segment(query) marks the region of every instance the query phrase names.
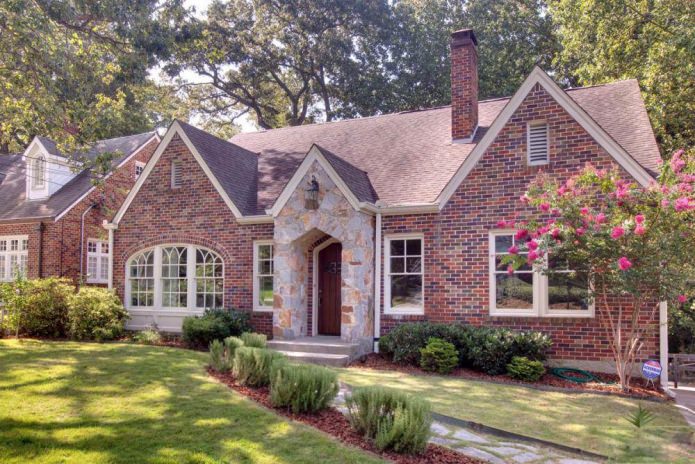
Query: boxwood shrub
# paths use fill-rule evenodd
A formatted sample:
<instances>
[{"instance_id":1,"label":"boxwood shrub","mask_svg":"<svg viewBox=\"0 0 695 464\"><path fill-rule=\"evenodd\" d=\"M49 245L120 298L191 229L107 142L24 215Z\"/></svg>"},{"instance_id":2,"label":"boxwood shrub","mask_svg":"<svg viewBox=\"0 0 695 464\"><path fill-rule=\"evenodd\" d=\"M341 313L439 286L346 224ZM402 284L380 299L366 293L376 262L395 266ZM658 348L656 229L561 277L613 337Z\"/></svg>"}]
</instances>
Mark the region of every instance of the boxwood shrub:
<instances>
[{"instance_id":1,"label":"boxwood shrub","mask_svg":"<svg viewBox=\"0 0 695 464\"><path fill-rule=\"evenodd\" d=\"M545 373L545 369L542 362L530 360L527 357L515 356L510 363L506 366L507 372L512 378L532 382L539 380Z\"/></svg>"},{"instance_id":2,"label":"boxwood shrub","mask_svg":"<svg viewBox=\"0 0 695 464\"><path fill-rule=\"evenodd\" d=\"M430 338L425 348L420 348L421 356L421 360L420 364L423 369L427 371L436 372L440 374L449 374L458 364L458 352L453 344L444 340L436 338Z\"/></svg>"},{"instance_id":3,"label":"boxwood shrub","mask_svg":"<svg viewBox=\"0 0 695 464\"><path fill-rule=\"evenodd\" d=\"M182 333L184 341L190 346L195 347L208 347L213 340L223 340L230 336L238 336L251 330L249 312L221 309L206 310L202 316L191 316L184 318L182 326Z\"/></svg>"}]
</instances>

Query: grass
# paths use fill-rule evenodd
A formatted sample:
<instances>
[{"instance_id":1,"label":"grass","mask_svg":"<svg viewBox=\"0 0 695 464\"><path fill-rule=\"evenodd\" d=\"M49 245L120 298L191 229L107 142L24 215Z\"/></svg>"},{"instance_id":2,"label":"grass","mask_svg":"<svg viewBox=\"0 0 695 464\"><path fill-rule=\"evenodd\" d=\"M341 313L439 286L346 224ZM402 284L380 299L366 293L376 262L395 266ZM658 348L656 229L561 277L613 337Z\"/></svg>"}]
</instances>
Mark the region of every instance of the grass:
<instances>
[{"instance_id":1,"label":"grass","mask_svg":"<svg viewBox=\"0 0 695 464\"><path fill-rule=\"evenodd\" d=\"M574 447L608 456L619 462L694 462L695 450L687 444L693 441L693 433L673 404L634 400L615 396L540 391L536 389L449 377L412 375L390 371L350 368L338 370L340 380L352 386L379 385L408 392L429 400L435 412L520 434ZM625 419L637 410L640 403L657 417L643 429L637 429Z\"/></svg>"},{"instance_id":2,"label":"grass","mask_svg":"<svg viewBox=\"0 0 695 464\"><path fill-rule=\"evenodd\" d=\"M205 371L206 354L187 350L116 343L104 344L0 340L0 462L5 463L166 463L315 463L318 456L325 463L375 463L381 461L356 449L345 447L326 435L302 425L288 421L260 407L210 378Z\"/></svg>"}]
</instances>

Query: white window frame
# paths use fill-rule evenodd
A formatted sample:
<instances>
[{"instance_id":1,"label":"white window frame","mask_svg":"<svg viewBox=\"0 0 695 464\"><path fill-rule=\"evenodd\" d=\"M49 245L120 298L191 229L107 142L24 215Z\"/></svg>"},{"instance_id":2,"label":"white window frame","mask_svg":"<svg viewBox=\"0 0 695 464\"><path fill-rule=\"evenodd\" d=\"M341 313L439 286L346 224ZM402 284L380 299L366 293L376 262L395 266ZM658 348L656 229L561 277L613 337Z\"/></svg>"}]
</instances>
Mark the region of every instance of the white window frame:
<instances>
[{"instance_id":1,"label":"white window frame","mask_svg":"<svg viewBox=\"0 0 695 464\"><path fill-rule=\"evenodd\" d=\"M109 242L106 240L101 240L92 238L88 238L87 243L86 276L86 282L96 284L108 284L108 270L110 266L110 254L108 251ZM90 258L96 258L96 276L92 276L89 272L89 262ZM107 271L105 276L101 276L102 265L102 261L106 261ZM91 244L96 244L96 252L90 252L89 250ZM104 252L104 248L106 248L107 252Z\"/></svg>"},{"instance_id":2,"label":"white window frame","mask_svg":"<svg viewBox=\"0 0 695 464\"><path fill-rule=\"evenodd\" d=\"M154 311L160 314L202 314L206 308L198 308L196 304L196 249L202 249L208 251L220 257L222 264L222 280L223 284L222 301L222 308L224 304L225 263L220 253L207 247L184 243L168 243L142 249L131 255L126 262L125 267L125 307L129 310L148 312ZM183 307L163 307L162 302L162 292L163 288L162 279L162 249L171 247L187 247L186 277L187 281L187 305ZM154 289L153 306L131 306L131 285L129 275L131 261L140 254L151 250L154 254L154 267L153 271Z\"/></svg>"},{"instance_id":3,"label":"white window frame","mask_svg":"<svg viewBox=\"0 0 695 464\"><path fill-rule=\"evenodd\" d=\"M134 175L135 179L137 180L145 169L146 163L139 161L135 161L135 165L134 170L135 168Z\"/></svg>"},{"instance_id":4,"label":"white window frame","mask_svg":"<svg viewBox=\"0 0 695 464\"><path fill-rule=\"evenodd\" d=\"M273 312L273 306L264 306L259 304L260 291L259 278L267 275L260 275L258 271L259 247L268 245L272 246L273 270L274 268L275 245L273 240L258 240L253 242L253 311L258 312ZM275 279L273 274L273 287L274 289Z\"/></svg>"},{"instance_id":5,"label":"white window frame","mask_svg":"<svg viewBox=\"0 0 695 464\"><path fill-rule=\"evenodd\" d=\"M400 233L385 235L384 240L384 314L401 315L425 315L424 307L425 303L426 275L425 262L426 252L424 234L420 233ZM418 306L411 305L409 306L401 306L397 308L392 308L391 303L391 241L396 240L407 240L410 239L419 239L421 242L421 269L420 273L422 280L422 305ZM410 274L416 275L415 272Z\"/></svg>"},{"instance_id":6,"label":"white window frame","mask_svg":"<svg viewBox=\"0 0 695 464\"><path fill-rule=\"evenodd\" d=\"M12 271L12 257L14 257L20 268L23 268L23 275L26 277L28 273L28 235L15 235L13 236L0 236L0 241L3 241L7 244L5 250L0 251L0 256L4 256L4 261L3 265L4 275L0 281L10 281L14 280L14 274ZM17 240L17 250L11 250L11 241Z\"/></svg>"},{"instance_id":7,"label":"white window frame","mask_svg":"<svg viewBox=\"0 0 695 464\"><path fill-rule=\"evenodd\" d=\"M47 162L46 157L42 154L38 154L32 161L32 170L31 168L32 176L31 182L32 190L44 190L46 186L46 172Z\"/></svg>"},{"instance_id":8,"label":"white window frame","mask_svg":"<svg viewBox=\"0 0 695 464\"><path fill-rule=\"evenodd\" d=\"M497 255L495 245L495 239L497 236L514 235L516 231L514 230L503 229L490 231L489 236L489 264L488 268L489 278L489 313L491 316L514 317L536 317L581 318L593 318L595 315L595 305L593 301L589 304L588 310L559 310L549 308L549 280L547 275L543 275L541 271L536 269L532 270L533 278L533 304L532 308L522 308L516 309L504 308L498 309L496 306L496 279L495 275L496 263L495 259Z\"/></svg>"},{"instance_id":9,"label":"white window frame","mask_svg":"<svg viewBox=\"0 0 695 464\"><path fill-rule=\"evenodd\" d=\"M527 164L530 166L542 166L550 164L550 141L549 124L544 120L535 120L527 123L526 137L527 145ZM542 161L531 161L531 128L537 126L545 126L546 132L546 139L547 143L546 152L546 159Z\"/></svg>"}]
</instances>

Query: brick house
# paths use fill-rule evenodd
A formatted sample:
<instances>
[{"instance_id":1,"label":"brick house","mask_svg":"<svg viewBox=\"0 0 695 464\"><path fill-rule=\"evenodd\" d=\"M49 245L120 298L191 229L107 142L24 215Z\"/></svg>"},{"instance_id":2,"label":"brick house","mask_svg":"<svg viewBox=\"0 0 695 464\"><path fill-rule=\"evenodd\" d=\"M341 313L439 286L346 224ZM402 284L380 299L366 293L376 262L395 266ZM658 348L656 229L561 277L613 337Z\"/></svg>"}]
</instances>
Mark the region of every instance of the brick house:
<instances>
[{"instance_id":1,"label":"brick house","mask_svg":"<svg viewBox=\"0 0 695 464\"><path fill-rule=\"evenodd\" d=\"M103 221L112 217L133 185L158 144L159 138L155 132L98 141L85 154L75 157L65 157L52 140L36 136L23 153L0 157L0 280L12 280L18 271L30 278L57 276L67 277L93 284L105 285L110 267L107 234L102 225ZM93 176L91 169L80 169L79 164L83 158L92 159L106 152L115 153L114 168L98 187L92 182Z\"/></svg>"},{"instance_id":2,"label":"brick house","mask_svg":"<svg viewBox=\"0 0 695 464\"><path fill-rule=\"evenodd\" d=\"M611 358L607 335L586 295L587 283L572 277L555 282L531 270L509 274L498 271L495 262L515 241L510 230L498 230L498 220L527 214L519 198L540 169L562 180L590 163L598 167L620 166L625 176L645 186L652 179L661 158L636 81L630 80L592 87L563 90L541 69L534 69L512 97L478 101L477 40L470 29L452 33L452 106L351 120L240 134L225 142L178 120L172 124L112 223L107 225L113 245L113 272L110 281L131 313L130 327L136 329L156 325L160 330L179 331L184 316L201 314L208 306L249 310L255 328L283 341L326 334L358 345L362 351L372 351L378 338L403 321L423 320L541 330L554 338L552 360L601 370ZM659 333L656 329L646 337L644 355L653 356L659 351Z\"/></svg>"}]
</instances>

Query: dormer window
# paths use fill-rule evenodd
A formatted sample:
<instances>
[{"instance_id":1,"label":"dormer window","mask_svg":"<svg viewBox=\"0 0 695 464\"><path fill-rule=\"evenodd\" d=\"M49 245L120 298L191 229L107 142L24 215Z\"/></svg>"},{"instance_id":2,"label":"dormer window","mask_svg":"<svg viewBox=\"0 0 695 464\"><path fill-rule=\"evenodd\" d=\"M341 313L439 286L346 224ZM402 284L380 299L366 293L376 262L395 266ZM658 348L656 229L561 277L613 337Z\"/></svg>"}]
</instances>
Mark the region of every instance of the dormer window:
<instances>
[{"instance_id":1,"label":"dormer window","mask_svg":"<svg viewBox=\"0 0 695 464\"><path fill-rule=\"evenodd\" d=\"M528 123L527 137L528 165L533 166L549 164L549 146L548 125L544 122Z\"/></svg>"},{"instance_id":2,"label":"dormer window","mask_svg":"<svg viewBox=\"0 0 695 464\"><path fill-rule=\"evenodd\" d=\"M34 159L33 163L32 184L33 188L38 189L44 188L46 180L45 178L46 174L46 168L45 170L46 161L44 156L41 155Z\"/></svg>"}]
</instances>

